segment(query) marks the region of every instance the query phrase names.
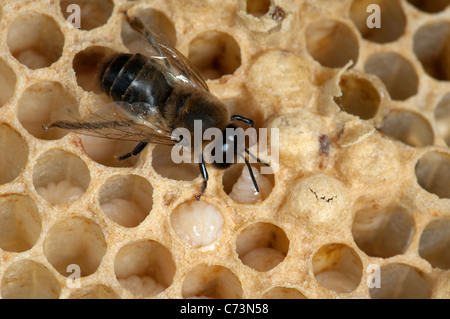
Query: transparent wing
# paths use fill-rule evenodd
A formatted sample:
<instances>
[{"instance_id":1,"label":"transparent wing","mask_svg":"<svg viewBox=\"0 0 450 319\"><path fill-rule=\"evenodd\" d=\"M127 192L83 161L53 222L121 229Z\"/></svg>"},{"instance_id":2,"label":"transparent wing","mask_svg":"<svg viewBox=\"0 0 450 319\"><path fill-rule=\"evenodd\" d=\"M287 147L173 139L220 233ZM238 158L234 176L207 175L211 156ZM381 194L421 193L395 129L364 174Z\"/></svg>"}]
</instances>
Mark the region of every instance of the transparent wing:
<instances>
[{"instance_id":1,"label":"transparent wing","mask_svg":"<svg viewBox=\"0 0 450 319\"><path fill-rule=\"evenodd\" d=\"M198 70L189 62L187 58L171 45L167 38L154 26L150 24L144 24L142 20L137 17L129 17L125 11L125 15L130 26L141 35L146 41L145 47L149 54L149 58L156 60L161 68L161 70L166 76L166 78L181 82L186 85L190 85L209 91L209 89L204 79Z\"/></svg>"},{"instance_id":2,"label":"transparent wing","mask_svg":"<svg viewBox=\"0 0 450 319\"><path fill-rule=\"evenodd\" d=\"M55 117L55 121L49 125L44 127L45 130L55 127L74 131L81 134L112 139L170 145L174 145L176 141L169 126L156 107L153 107L146 103L137 103L131 104L123 102L114 102L110 103L101 103L98 107L90 109L87 115L81 118L77 118L69 114L59 114Z\"/></svg>"}]
</instances>

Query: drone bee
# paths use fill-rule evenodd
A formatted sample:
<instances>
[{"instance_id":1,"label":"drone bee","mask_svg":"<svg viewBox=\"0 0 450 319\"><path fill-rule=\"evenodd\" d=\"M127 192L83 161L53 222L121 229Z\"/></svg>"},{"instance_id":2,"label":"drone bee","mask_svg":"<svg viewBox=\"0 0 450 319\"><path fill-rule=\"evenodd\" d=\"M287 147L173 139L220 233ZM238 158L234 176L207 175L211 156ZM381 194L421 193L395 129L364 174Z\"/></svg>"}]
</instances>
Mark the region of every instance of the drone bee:
<instances>
[{"instance_id":1,"label":"drone bee","mask_svg":"<svg viewBox=\"0 0 450 319\"><path fill-rule=\"evenodd\" d=\"M237 115L231 116L225 104L212 94L211 94L205 81L199 72L180 52L173 47L162 33L152 25L146 25L137 17L131 17L125 12L124 14L130 26L146 40L148 55L121 53L105 64L99 78L101 88L114 102L105 109L95 111L80 120L72 121L58 120L43 128L47 130L54 127L75 131L83 134L138 142L137 146L130 152L119 157L120 161L139 154L149 143L169 145L174 145L180 141L180 137L174 137L173 131L177 128L184 128L194 135L194 120L201 120L203 131L209 128L217 128L222 132L221 151L223 158L228 158L227 153L232 151L243 159L248 169L256 191L260 191L245 153L266 166L267 164L249 152L245 145L235 145L236 139L226 134L227 128L238 128L232 121L239 121L253 127L253 120ZM202 152L198 161L203 181L200 194L196 196L197 201L207 188L208 174ZM228 168L232 163L213 163L213 166L220 169Z\"/></svg>"}]
</instances>

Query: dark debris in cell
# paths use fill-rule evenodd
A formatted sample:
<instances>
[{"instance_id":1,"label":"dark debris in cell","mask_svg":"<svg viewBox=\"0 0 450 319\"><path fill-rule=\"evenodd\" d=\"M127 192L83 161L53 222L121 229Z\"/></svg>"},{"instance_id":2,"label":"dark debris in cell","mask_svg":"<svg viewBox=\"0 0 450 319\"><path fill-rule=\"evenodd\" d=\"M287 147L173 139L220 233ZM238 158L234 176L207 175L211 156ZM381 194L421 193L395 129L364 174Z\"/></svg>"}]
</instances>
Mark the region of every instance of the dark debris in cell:
<instances>
[{"instance_id":1,"label":"dark debris in cell","mask_svg":"<svg viewBox=\"0 0 450 319\"><path fill-rule=\"evenodd\" d=\"M328 156L330 152L331 145L331 141L328 135L323 134L319 136L319 146L320 144L319 150L319 154L321 155Z\"/></svg>"},{"instance_id":2,"label":"dark debris in cell","mask_svg":"<svg viewBox=\"0 0 450 319\"><path fill-rule=\"evenodd\" d=\"M272 19L278 22L282 22L286 16L286 12L280 7L278 6L274 6L276 7L272 7L269 13Z\"/></svg>"}]
</instances>

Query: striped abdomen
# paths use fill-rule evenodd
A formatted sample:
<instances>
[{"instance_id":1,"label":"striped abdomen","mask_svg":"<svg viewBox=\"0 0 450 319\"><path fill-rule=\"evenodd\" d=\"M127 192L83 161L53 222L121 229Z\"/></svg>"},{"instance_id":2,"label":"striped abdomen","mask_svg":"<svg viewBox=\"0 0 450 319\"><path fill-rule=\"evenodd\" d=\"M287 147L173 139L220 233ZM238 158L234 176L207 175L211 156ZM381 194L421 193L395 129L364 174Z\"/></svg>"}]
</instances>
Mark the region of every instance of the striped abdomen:
<instances>
[{"instance_id":1,"label":"striped abdomen","mask_svg":"<svg viewBox=\"0 0 450 319\"><path fill-rule=\"evenodd\" d=\"M119 54L109 63L105 67L101 75L101 84L104 90L113 100L127 102L131 104L137 102L144 102L154 106L163 106L173 91L173 87L168 83L163 73L156 68L149 59L140 54Z\"/></svg>"}]
</instances>

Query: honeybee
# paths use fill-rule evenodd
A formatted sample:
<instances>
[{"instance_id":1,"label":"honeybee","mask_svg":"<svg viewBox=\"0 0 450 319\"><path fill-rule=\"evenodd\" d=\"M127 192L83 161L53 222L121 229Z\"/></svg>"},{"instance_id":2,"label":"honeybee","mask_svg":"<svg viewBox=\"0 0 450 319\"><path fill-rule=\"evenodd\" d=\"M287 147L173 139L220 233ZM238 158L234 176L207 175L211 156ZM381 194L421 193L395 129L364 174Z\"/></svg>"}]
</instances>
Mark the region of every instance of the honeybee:
<instances>
[{"instance_id":1,"label":"honeybee","mask_svg":"<svg viewBox=\"0 0 450 319\"><path fill-rule=\"evenodd\" d=\"M239 156L243 159L248 169L256 191L260 192L246 154L264 165L269 165L252 154L244 145L236 145L236 138L227 133L229 128L234 129L238 127L233 121L240 121L253 128L254 124L252 120L238 115L231 116L225 104L210 92L205 80L196 68L189 63L188 59L172 46L163 34L153 25L146 25L137 17L131 17L124 11L125 17L130 26L144 38L148 55L124 53L117 54L104 65L99 77L99 84L103 90L114 102L103 106L79 120L72 121L58 120L43 128L47 130L56 127L88 135L123 140L134 141L138 143L132 151L116 158L121 161L139 154L150 143L172 145L180 142L180 137L173 134L176 128L184 128L194 135L194 121L201 120L202 132L209 128L218 128L222 134L219 152L223 159L228 158L229 152L233 152L233 157ZM203 179L200 194L195 196L198 201L207 188L208 175L203 154L200 152L199 169ZM211 163L215 168L224 169L230 166L232 162L222 161Z\"/></svg>"}]
</instances>

